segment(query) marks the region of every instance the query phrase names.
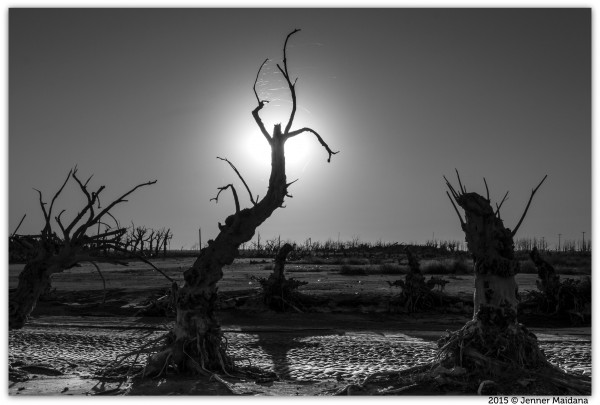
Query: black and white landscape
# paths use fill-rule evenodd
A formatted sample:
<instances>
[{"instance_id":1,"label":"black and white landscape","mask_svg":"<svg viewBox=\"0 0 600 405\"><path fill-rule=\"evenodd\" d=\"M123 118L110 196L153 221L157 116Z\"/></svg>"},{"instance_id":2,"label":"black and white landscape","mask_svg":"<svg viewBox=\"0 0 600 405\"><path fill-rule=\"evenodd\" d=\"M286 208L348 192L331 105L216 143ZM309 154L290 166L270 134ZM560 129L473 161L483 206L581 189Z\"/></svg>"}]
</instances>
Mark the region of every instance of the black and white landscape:
<instances>
[{"instance_id":1,"label":"black and white landscape","mask_svg":"<svg viewBox=\"0 0 600 405\"><path fill-rule=\"evenodd\" d=\"M9 395L526 395L551 395L586 404L591 391L591 9L58 9L14 8L9 10L9 297Z\"/></svg>"}]
</instances>

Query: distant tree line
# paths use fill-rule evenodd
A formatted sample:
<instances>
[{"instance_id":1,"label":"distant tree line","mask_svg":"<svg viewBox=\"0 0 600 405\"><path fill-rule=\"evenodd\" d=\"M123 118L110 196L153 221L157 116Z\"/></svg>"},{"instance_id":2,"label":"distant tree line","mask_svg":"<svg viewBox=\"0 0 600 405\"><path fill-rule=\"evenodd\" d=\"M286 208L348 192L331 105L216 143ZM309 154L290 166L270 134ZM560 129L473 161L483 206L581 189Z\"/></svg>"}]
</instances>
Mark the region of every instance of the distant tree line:
<instances>
[{"instance_id":1,"label":"distant tree line","mask_svg":"<svg viewBox=\"0 0 600 405\"><path fill-rule=\"evenodd\" d=\"M585 240L586 239L576 240L563 240L552 248L550 248L547 241L544 237L538 238L535 237L531 238L520 238L515 241L515 251L525 251L529 252L535 249L543 252L552 250L554 251L574 253L577 252L591 252L592 244L591 239Z\"/></svg>"},{"instance_id":2,"label":"distant tree line","mask_svg":"<svg viewBox=\"0 0 600 405\"><path fill-rule=\"evenodd\" d=\"M324 241L320 241L307 238L302 242L298 243L289 239L283 239L279 236L264 238L258 232L255 239L240 246L240 253L246 257L256 257L261 258L273 257L281 246L287 243L296 247L290 255L290 260L310 256L328 257L333 256L368 256L374 253L398 254L403 252L405 246L419 247L419 254L426 258L428 250L431 255L441 255L467 252L467 247L465 241L432 239L420 244L415 242L407 243L377 241L373 242L362 241L356 236L349 240L344 241L331 238ZM591 252L591 240L562 240L559 250L558 246L551 248L546 238L527 237L516 239L514 243L516 252L529 252L535 248L542 252L551 250L569 253L580 252Z\"/></svg>"},{"instance_id":3,"label":"distant tree line","mask_svg":"<svg viewBox=\"0 0 600 405\"><path fill-rule=\"evenodd\" d=\"M100 254L106 256L119 256L125 254L125 251L144 257L166 257L170 246L170 242L173 237L172 231L168 228L155 229L132 224L123 235L119 235L117 242L118 250L113 249L111 244L105 243L100 251L95 252L96 255ZM15 232L9 236L9 262L13 263L24 262L31 259L36 254L36 250L32 248L40 244L42 237L41 235L27 235L19 234ZM61 239L57 236L53 237L52 235L45 241L53 240L55 245L54 251L58 251L62 245ZM97 238L99 242L111 240L114 242L115 235L107 235ZM102 232L98 228L98 233Z\"/></svg>"},{"instance_id":4,"label":"distant tree line","mask_svg":"<svg viewBox=\"0 0 600 405\"><path fill-rule=\"evenodd\" d=\"M124 244L127 250L139 255L149 257L159 257L162 253L162 257L166 257L173 234L170 229L163 228L159 229L148 228L144 226L135 226L133 223L132 226L128 228L128 230L124 237Z\"/></svg>"}]
</instances>

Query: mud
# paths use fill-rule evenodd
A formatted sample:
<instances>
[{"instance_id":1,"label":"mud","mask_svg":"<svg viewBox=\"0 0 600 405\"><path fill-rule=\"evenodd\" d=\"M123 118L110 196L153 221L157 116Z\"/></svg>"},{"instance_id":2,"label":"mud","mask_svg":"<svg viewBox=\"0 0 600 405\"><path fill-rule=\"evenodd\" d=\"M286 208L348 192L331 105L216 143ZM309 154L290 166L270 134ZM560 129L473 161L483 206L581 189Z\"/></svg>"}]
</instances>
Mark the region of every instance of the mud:
<instances>
[{"instance_id":1,"label":"mud","mask_svg":"<svg viewBox=\"0 0 600 405\"><path fill-rule=\"evenodd\" d=\"M276 330L272 327L225 326L223 331L228 343L228 352L240 366L248 365L275 372L279 379L269 385L250 384L252 389L244 387L244 393L286 395L287 390L304 396L308 384L313 384L311 395L327 393L343 383L357 382L373 372L404 369L430 361L434 358L437 337L442 335L444 331L346 331L339 329L296 329ZM149 340L165 332L167 325L159 322L147 323L143 319L100 322L96 317L87 322L85 318L76 318L76 322L48 323L42 317L23 329L9 332L9 364L11 368L10 395L62 395L95 394L93 388L98 381L93 377L120 354L133 350ZM558 335L550 331L536 330L540 345L551 362L572 373L591 375L591 341L589 327L563 331ZM194 390L196 394L223 394L213 383ZM64 390L67 379L73 385L73 380L88 381L88 387ZM181 382L180 389L190 389L189 382ZM145 387L158 395L157 386ZM145 358L142 354L136 361L142 365ZM299 389L294 391L290 385Z\"/></svg>"}]
</instances>

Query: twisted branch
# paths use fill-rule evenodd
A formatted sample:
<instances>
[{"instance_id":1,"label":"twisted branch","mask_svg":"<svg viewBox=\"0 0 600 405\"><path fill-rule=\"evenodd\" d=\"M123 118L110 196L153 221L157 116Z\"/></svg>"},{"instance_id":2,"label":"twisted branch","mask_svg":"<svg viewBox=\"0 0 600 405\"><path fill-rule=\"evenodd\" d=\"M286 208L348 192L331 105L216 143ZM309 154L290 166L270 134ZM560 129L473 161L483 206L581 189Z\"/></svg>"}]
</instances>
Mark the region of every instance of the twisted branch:
<instances>
[{"instance_id":1,"label":"twisted branch","mask_svg":"<svg viewBox=\"0 0 600 405\"><path fill-rule=\"evenodd\" d=\"M314 134L317 138L319 142L326 150L328 154L328 158L327 162L330 162L332 155L339 153L339 151L333 152L328 145L318 133L312 129L307 127L304 127L304 128L290 132L289 132L285 134L285 138L286 140L293 137L305 132L309 132Z\"/></svg>"},{"instance_id":2,"label":"twisted branch","mask_svg":"<svg viewBox=\"0 0 600 405\"><path fill-rule=\"evenodd\" d=\"M532 190L529 200L523 213L519 221L514 229L511 234L514 237L519 228L523 221L526 215L533 198L535 194L547 177L547 175L544 176L544 177L535 189Z\"/></svg>"},{"instance_id":3,"label":"twisted branch","mask_svg":"<svg viewBox=\"0 0 600 405\"><path fill-rule=\"evenodd\" d=\"M261 65L259 69L253 86L253 90L255 94L258 104L256 108L252 112L252 114L263 135L266 139L269 144L271 144L272 140L271 136L266 129L263 122L258 113L263 109L265 103L268 103L268 100L260 100L257 93L256 89L256 85L260 72L265 64L269 60L265 58L265 61Z\"/></svg>"},{"instance_id":4,"label":"twisted branch","mask_svg":"<svg viewBox=\"0 0 600 405\"><path fill-rule=\"evenodd\" d=\"M120 197L112 202L91 220L83 224L75 233L73 237L76 238L81 236L88 228L96 223L105 215L115 206L123 202L128 202L124 199L131 194L139 188L146 186L155 184L158 181L156 180L139 184L131 189L125 193ZM99 190L100 192L104 187L103 185ZM95 193L98 194L99 192Z\"/></svg>"},{"instance_id":5,"label":"twisted branch","mask_svg":"<svg viewBox=\"0 0 600 405\"><path fill-rule=\"evenodd\" d=\"M279 64L276 64L278 68L283 75L287 82L290 90L292 101L292 110L287 124L284 133L286 134L288 133L292 125L295 116L297 104L296 99L295 84L297 80L292 85L290 78L287 63L286 49L289 38L295 33L300 31L300 29L296 29L287 35L286 40L285 39L283 54L284 52L283 63L284 67L283 70Z\"/></svg>"},{"instance_id":6,"label":"twisted branch","mask_svg":"<svg viewBox=\"0 0 600 405\"><path fill-rule=\"evenodd\" d=\"M45 220L45 224L42 232L42 236L45 237L49 236L51 233L51 223L50 223L53 205L56 200L66 185L74 169L71 169L62 185L52 198L50 206L47 211L45 207L46 203L43 202L42 197L42 192L39 190L34 188L34 190L38 192L39 197L39 201L43 214Z\"/></svg>"},{"instance_id":7,"label":"twisted branch","mask_svg":"<svg viewBox=\"0 0 600 405\"><path fill-rule=\"evenodd\" d=\"M236 208L236 212L237 214L240 210L240 206L238 197L235 188L232 184L228 184L228 185L221 187L218 188L219 192L217 194L215 198L210 199L210 201L215 200L218 204L218 200L220 193L228 188L231 188L235 203Z\"/></svg>"},{"instance_id":8,"label":"twisted branch","mask_svg":"<svg viewBox=\"0 0 600 405\"><path fill-rule=\"evenodd\" d=\"M256 200L258 200L258 194L255 201L249 187L244 179L240 173L234 165L227 159L219 157L216 158L219 159L223 161L226 161L236 173L244 185L249 195L251 202L255 205L257 204Z\"/></svg>"}]
</instances>

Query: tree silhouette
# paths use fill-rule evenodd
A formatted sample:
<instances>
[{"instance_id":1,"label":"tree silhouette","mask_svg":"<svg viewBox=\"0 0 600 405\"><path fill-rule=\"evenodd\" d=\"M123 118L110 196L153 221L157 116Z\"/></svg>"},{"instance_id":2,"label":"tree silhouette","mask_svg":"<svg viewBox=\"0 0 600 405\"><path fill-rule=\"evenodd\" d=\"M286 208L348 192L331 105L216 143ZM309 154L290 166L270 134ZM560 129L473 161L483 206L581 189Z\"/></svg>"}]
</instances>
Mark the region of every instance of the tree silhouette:
<instances>
[{"instance_id":1,"label":"tree silhouette","mask_svg":"<svg viewBox=\"0 0 600 405\"><path fill-rule=\"evenodd\" d=\"M457 331L449 332L438 341L438 350L434 361L408 369L390 372L378 372L369 376L359 385L351 384L340 390L338 394L361 393L415 394L425 391L431 394L451 392L473 393L493 395L501 392L515 394L568 394L591 395L591 383L588 377L568 374L549 363L539 346L536 336L517 321L517 285L515 277L519 270L519 260L515 257L513 238L525 218L534 196L546 177L533 190L522 216L513 230L505 227L500 216L500 209L507 196L493 209L485 179L486 197L466 190L457 171L458 183L457 189L444 177L449 190L447 194L458 216L465 235L468 249L473 258L475 275L474 313L473 318ZM457 205L464 211L464 218Z\"/></svg>"},{"instance_id":2,"label":"tree silhouette","mask_svg":"<svg viewBox=\"0 0 600 405\"><path fill-rule=\"evenodd\" d=\"M283 130L281 124L275 124L272 133L268 132L260 116L261 112L268 101L260 99L256 91L256 84L261 70L268 59L261 64L253 88L258 104L252 113L256 123L271 149L271 170L267 192L262 199L254 198L247 184L235 166L228 159L218 158L229 164L246 188L252 207L241 209L238 194L233 184L228 184L220 188L214 199L217 203L219 197L224 190L230 189L235 203L235 213L227 217L224 224L218 223L219 233L215 239L208 241L208 246L201 249L200 255L191 267L184 272L185 284L175 292L175 301L177 314L175 324L172 330L166 337L166 342L147 360L144 375L154 376L164 373L168 365L174 365L177 370L205 374L221 370L226 372L233 369L233 362L227 354L219 322L215 314L215 304L217 297L217 284L223 275L222 267L231 264L238 255L238 249L240 245L251 240L256 230L277 208L281 207L292 183L287 182L286 175L284 145L290 138L306 133L313 134L328 153L328 163L334 153L314 129L306 127L296 130L291 130L296 110L296 81L291 80L288 68L286 53L289 38L300 30L296 29L287 35L283 48L283 65L276 65L287 82L291 97L292 107L288 120Z\"/></svg>"},{"instance_id":3,"label":"tree silhouette","mask_svg":"<svg viewBox=\"0 0 600 405\"><path fill-rule=\"evenodd\" d=\"M499 212L507 197L507 193L494 210L491 205L488 186L485 180L486 198L474 192L468 192L462 183L457 170L458 190L444 177L448 190L447 194L459 218L461 227L465 234L468 249L473 258L475 277L474 310L473 319L458 331L450 333L439 341L438 357L446 368L462 367L473 377L477 376L478 381L483 380L513 384L518 378L533 377L550 384L555 392L589 394L591 386L589 381L565 373L550 364L541 350L535 335L517 321L518 287L515 277L520 268L519 260L515 256L513 239L526 216L534 196L547 177L546 175L532 191L524 211L513 230L506 228ZM462 208L465 218L461 216L456 204ZM479 387L480 394L484 388L483 382Z\"/></svg>"},{"instance_id":4,"label":"tree silhouette","mask_svg":"<svg viewBox=\"0 0 600 405\"><path fill-rule=\"evenodd\" d=\"M42 192L38 190L40 206L45 220L44 226L39 235L20 238L19 243L27 249L29 259L20 275L17 289L9 293L9 329L22 328L35 307L40 295L49 285L51 275L72 268L82 262L91 262L100 273L96 262L122 263L118 260L104 255L107 250L126 251L122 238L127 232L110 213L114 206L127 201L125 198L141 187L156 183L156 180L137 185L104 207L100 209L100 195L106 186L101 186L95 191L89 191L88 186L91 176L84 183L77 177L77 168L73 168L68 174L62 185L53 197L49 206L43 201ZM65 212L64 208L58 215L53 217L54 204L70 179L75 181L88 201L69 224L63 223L62 216ZM63 234L59 236L52 228L53 218ZM111 217L115 223L115 228L103 222L105 217ZM104 233L99 231L99 225L105 225ZM89 231L96 231L96 225L98 230L96 234L88 235ZM16 234L12 238L19 238Z\"/></svg>"}]
</instances>

